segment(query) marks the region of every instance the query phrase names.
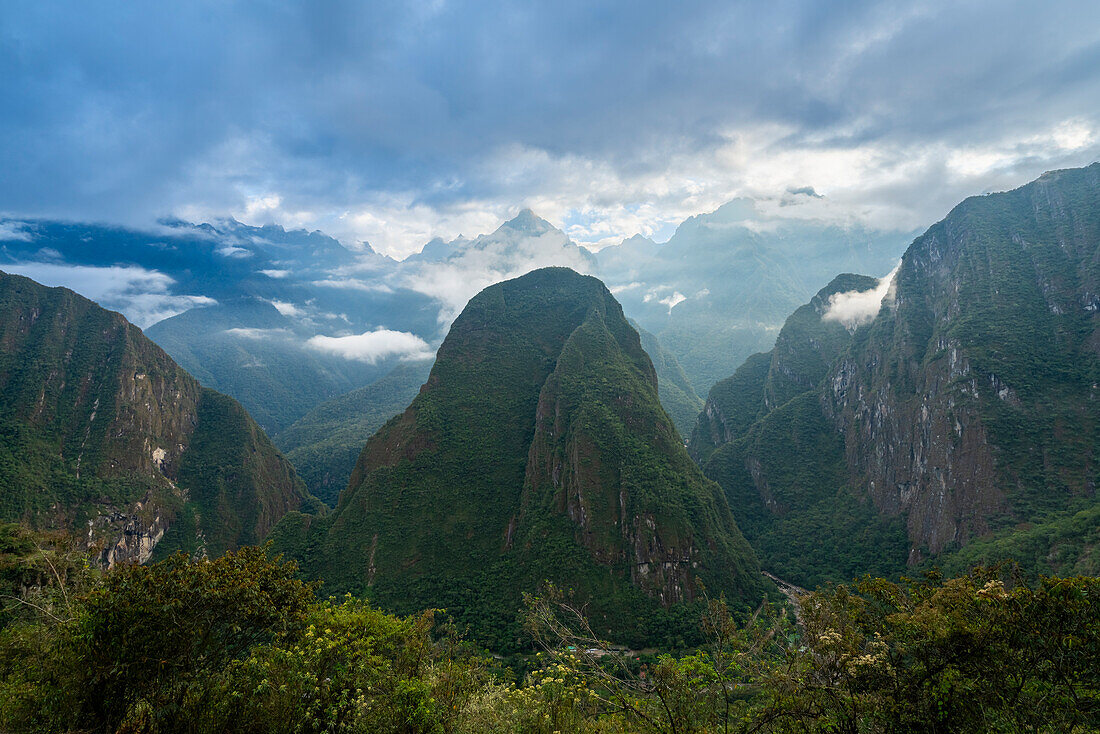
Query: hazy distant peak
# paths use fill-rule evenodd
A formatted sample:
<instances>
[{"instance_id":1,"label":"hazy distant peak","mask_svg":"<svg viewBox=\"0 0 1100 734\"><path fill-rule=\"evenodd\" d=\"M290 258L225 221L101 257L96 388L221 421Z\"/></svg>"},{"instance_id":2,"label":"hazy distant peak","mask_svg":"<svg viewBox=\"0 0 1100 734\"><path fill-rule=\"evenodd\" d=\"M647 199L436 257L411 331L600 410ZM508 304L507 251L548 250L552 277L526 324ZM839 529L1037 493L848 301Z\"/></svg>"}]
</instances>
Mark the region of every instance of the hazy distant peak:
<instances>
[{"instance_id":1,"label":"hazy distant peak","mask_svg":"<svg viewBox=\"0 0 1100 734\"><path fill-rule=\"evenodd\" d=\"M524 208L517 216L503 224L500 229L508 229L527 234L538 235L557 229L545 220L539 217L530 208Z\"/></svg>"},{"instance_id":2,"label":"hazy distant peak","mask_svg":"<svg viewBox=\"0 0 1100 734\"><path fill-rule=\"evenodd\" d=\"M658 244L655 241L641 234L636 234L631 237L626 239L625 238L621 245L629 245L631 246L646 245L650 246Z\"/></svg>"}]
</instances>

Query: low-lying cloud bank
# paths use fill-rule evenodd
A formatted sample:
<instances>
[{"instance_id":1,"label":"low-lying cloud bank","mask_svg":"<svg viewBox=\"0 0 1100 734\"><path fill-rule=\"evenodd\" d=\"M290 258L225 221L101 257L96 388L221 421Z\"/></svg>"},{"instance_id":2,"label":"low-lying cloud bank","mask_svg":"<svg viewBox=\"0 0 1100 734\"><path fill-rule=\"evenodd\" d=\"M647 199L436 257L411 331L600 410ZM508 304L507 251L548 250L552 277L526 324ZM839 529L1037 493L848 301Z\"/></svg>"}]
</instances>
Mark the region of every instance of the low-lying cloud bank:
<instances>
[{"instance_id":1,"label":"low-lying cloud bank","mask_svg":"<svg viewBox=\"0 0 1100 734\"><path fill-rule=\"evenodd\" d=\"M318 335L307 340L307 345L316 350L350 359L373 364L385 359L396 358L406 361L411 361L434 358L434 352L426 341L412 333L390 330L381 327L375 330L353 335L335 337Z\"/></svg>"},{"instance_id":2,"label":"low-lying cloud bank","mask_svg":"<svg viewBox=\"0 0 1100 734\"><path fill-rule=\"evenodd\" d=\"M17 262L0 265L4 271L24 276L50 287L67 287L106 308L119 311L133 323L143 328L197 306L208 306L218 303L214 298L198 295L176 295L169 292L176 281L166 274L134 265L102 267L41 262Z\"/></svg>"},{"instance_id":3,"label":"low-lying cloud bank","mask_svg":"<svg viewBox=\"0 0 1100 734\"><path fill-rule=\"evenodd\" d=\"M830 298L825 312L822 317L825 321L838 321L850 330L874 320L880 310L884 300L888 297L895 277L900 267L900 262L888 275L881 279L874 289L862 291L850 291L833 294Z\"/></svg>"}]
</instances>

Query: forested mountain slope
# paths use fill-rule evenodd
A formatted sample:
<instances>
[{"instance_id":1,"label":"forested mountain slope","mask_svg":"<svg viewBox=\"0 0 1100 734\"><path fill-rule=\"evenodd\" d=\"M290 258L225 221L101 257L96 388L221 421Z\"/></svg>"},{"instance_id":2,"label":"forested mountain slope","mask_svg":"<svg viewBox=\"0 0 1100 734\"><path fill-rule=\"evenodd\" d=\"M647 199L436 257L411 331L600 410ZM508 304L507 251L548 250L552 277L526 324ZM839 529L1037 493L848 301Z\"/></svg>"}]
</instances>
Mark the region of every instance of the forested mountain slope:
<instances>
[{"instance_id":1,"label":"forested mountain slope","mask_svg":"<svg viewBox=\"0 0 1100 734\"><path fill-rule=\"evenodd\" d=\"M289 515L275 531L276 547L299 559L307 575L324 579L329 590L367 593L377 602L396 611L444 606L481 638L502 646L512 645L521 595L549 579L569 590L588 610L602 634L636 643L694 633L675 603L696 600L704 588L743 606L756 603L764 587L754 555L738 531L719 487L705 479L689 457L658 399L655 369L615 300L600 281L562 268L547 268L488 288L469 302L444 341L425 387L403 414L390 421L368 442L334 513L325 519Z\"/></svg>"},{"instance_id":2,"label":"forested mountain slope","mask_svg":"<svg viewBox=\"0 0 1100 734\"><path fill-rule=\"evenodd\" d=\"M286 512L316 506L292 468L237 402L202 386L125 319L64 288L46 288L26 278L0 273L0 520L19 521L38 528L65 529L99 549L102 563L147 559L154 553L180 548L218 554L227 549L259 542Z\"/></svg>"},{"instance_id":3,"label":"forested mountain slope","mask_svg":"<svg viewBox=\"0 0 1100 734\"><path fill-rule=\"evenodd\" d=\"M754 538L753 516L761 520L755 546L766 563L804 583L843 576L859 563L851 539L898 522L904 533L903 561L913 565L929 558L949 563L951 554L981 539L966 555L978 561L1009 557L1047 571L1095 568L1097 550L1086 521L1096 504L1100 427L1100 163L1087 168L1052 172L1017 190L967 199L910 245L878 315L856 331L817 387L747 426L742 420L706 464L707 475L722 483L749 538ZM823 530L814 562L786 554L787 569L774 562L764 545L772 543L777 553L797 533L814 526ZM734 381L748 388L726 403L758 406L760 365L747 365ZM702 422L696 455L714 444L712 427ZM899 551L889 532L872 542L883 542L883 558ZM853 507L866 514L866 521L851 527ZM820 502L824 497L845 497L831 506Z\"/></svg>"}]
</instances>

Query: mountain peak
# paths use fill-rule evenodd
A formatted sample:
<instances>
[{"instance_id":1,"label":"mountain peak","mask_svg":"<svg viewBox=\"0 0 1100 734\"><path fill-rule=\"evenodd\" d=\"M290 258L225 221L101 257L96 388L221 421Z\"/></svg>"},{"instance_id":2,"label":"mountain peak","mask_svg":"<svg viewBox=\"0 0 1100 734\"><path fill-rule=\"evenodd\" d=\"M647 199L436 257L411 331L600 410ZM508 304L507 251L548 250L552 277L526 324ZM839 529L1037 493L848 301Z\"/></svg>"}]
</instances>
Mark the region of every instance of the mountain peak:
<instances>
[{"instance_id":1,"label":"mountain peak","mask_svg":"<svg viewBox=\"0 0 1100 734\"><path fill-rule=\"evenodd\" d=\"M541 234L555 229L550 223L539 217L529 208L524 208L517 216L503 224L501 228L506 228L517 231L533 234Z\"/></svg>"}]
</instances>

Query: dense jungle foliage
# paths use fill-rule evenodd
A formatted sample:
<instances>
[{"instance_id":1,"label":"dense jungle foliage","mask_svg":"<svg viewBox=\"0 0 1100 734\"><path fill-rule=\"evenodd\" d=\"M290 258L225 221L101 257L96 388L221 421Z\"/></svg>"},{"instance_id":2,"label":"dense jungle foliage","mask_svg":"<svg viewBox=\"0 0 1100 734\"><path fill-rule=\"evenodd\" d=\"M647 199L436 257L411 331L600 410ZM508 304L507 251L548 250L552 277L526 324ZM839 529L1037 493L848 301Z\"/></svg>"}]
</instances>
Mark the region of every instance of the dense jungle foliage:
<instances>
[{"instance_id":1,"label":"dense jungle foliage","mask_svg":"<svg viewBox=\"0 0 1100 734\"><path fill-rule=\"evenodd\" d=\"M721 599L709 600L696 621L700 642L690 648L636 651L610 646L593 634L585 616L552 587L525 602L525 653L502 659L470 645L441 609L394 617L357 598L321 599L317 588L299 580L295 566L251 547L211 560L178 555L148 566L127 565L100 572L63 542L8 525L0 528L0 728L12 732L666 732L1079 732L1100 730L1100 579L1043 577L1032 583L997 570L980 569L955 579L927 578L896 583L873 578L800 596L795 607L764 604L750 617L736 620Z\"/></svg>"}]
</instances>

